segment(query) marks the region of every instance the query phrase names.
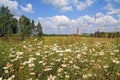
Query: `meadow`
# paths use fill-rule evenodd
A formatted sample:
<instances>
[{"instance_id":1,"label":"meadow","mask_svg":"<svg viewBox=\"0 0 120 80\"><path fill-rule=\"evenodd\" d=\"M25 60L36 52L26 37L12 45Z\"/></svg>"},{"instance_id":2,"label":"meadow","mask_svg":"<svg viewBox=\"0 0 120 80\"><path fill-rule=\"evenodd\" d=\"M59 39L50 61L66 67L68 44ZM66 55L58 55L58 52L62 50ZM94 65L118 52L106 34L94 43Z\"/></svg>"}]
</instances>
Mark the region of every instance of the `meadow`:
<instances>
[{"instance_id":1,"label":"meadow","mask_svg":"<svg viewBox=\"0 0 120 80\"><path fill-rule=\"evenodd\" d=\"M37 37L31 37L27 38L23 41L20 41L16 39L12 38L10 38L6 41L2 38L0 38L0 80L120 80L120 39L118 38L100 38L84 37L64 36L52 36L50 37L43 37L42 39Z\"/></svg>"}]
</instances>

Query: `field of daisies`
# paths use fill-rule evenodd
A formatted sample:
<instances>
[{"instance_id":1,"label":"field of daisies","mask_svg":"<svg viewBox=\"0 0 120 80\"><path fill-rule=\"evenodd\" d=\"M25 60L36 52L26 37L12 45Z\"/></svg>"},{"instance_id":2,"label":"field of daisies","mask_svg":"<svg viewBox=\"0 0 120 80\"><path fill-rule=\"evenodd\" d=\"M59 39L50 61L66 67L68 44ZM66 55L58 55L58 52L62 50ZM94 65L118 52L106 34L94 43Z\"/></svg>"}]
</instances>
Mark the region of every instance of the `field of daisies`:
<instances>
[{"instance_id":1,"label":"field of daisies","mask_svg":"<svg viewBox=\"0 0 120 80\"><path fill-rule=\"evenodd\" d=\"M52 37L43 37L42 39L33 37L26 38L24 41L20 41L16 39L9 38L6 42L4 39L0 38L0 80L120 80L120 39L100 38L77 37L71 36L58 36L54 37L50 36Z\"/></svg>"}]
</instances>

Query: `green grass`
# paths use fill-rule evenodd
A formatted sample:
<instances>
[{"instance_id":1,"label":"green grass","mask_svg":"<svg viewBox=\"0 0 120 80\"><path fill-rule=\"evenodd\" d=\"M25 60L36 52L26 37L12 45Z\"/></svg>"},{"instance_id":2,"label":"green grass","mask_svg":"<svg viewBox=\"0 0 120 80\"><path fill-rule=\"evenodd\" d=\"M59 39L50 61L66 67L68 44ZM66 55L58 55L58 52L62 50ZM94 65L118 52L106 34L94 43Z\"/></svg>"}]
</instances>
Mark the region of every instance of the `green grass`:
<instances>
[{"instance_id":1,"label":"green grass","mask_svg":"<svg viewBox=\"0 0 120 80\"><path fill-rule=\"evenodd\" d=\"M97 38L82 37L66 36L65 36L53 36L49 37L43 37L42 39L35 37L30 37L25 39L25 41L19 41L19 39L15 38L9 38L6 42L4 38L0 38L0 78L4 79L8 79L11 78L11 80L46 80L52 78L56 80L117 80L120 76L120 39Z\"/></svg>"}]
</instances>

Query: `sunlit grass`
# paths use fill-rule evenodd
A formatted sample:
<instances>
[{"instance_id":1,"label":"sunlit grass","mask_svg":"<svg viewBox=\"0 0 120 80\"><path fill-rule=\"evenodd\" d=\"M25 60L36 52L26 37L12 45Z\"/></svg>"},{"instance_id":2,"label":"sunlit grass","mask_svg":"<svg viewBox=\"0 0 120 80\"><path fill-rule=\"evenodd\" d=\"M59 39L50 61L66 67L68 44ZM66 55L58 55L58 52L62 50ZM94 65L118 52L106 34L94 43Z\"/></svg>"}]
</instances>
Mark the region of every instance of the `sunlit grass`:
<instances>
[{"instance_id":1,"label":"sunlit grass","mask_svg":"<svg viewBox=\"0 0 120 80\"><path fill-rule=\"evenodd\" d=\"M6 80L4 79L19 80L68 80L117 80L120 76L120 44L119 39L98 38L81 37L67 36L66 36L55 36L51 37L45 37L41 39L36 37L30 37L25 39L25 41L16 41L12 38L8 41L3 41L2 37L0 40L0 78Z\"/></svg>"}]
</instances>

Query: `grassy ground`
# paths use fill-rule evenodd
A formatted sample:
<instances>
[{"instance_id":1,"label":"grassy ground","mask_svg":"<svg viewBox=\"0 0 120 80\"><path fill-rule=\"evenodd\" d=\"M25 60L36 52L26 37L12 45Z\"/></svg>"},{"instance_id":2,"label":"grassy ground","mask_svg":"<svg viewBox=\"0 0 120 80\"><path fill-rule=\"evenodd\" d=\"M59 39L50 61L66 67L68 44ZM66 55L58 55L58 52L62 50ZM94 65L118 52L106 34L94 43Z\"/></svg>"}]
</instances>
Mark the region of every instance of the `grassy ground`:
<instances>
[{"instance_id":1,"label":"grassy ground","mask_svg":"<svg viewBox=\"0 0 120 80\"><path fill-rule=\"evenodd\" d=\"M6 40L7 39L0 38L0 80L2 79L7 80L5 79L14 80L119 80L120 76L120 39L97 38L78 37L68 36L51 37L53 36L49 37L44 37L43 39L32 37L26 38L25 41L19 41L19 39L15 38L10 38Z\"/></svg>"}]
</instances>

